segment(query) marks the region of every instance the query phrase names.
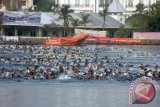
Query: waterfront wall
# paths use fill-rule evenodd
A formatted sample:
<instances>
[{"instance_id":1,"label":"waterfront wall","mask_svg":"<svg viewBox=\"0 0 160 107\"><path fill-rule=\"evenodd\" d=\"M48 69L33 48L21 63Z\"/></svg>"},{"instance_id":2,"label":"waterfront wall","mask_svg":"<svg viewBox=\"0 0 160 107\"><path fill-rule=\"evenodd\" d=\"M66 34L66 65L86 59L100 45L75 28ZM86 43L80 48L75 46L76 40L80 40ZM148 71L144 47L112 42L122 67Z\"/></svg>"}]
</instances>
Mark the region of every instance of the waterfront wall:
<instances>
[{"instance_id":1,"label":"waterfront wall","mask_svg":"<svg viewBox=\"0 0 160 107\"><path fill-rule=\"evenodd\" d=\"M122 38L117 40L117 38L108 38L108 39L97 41L96 40L92 41L84 41L84 45L89 44L94 44L92 45L96 44L97 46L97 44L112 45L160 45L160 39L141 39L140 42L136 40L139 40L137 39ZM13 44L28 45L43 45L43 41L49 38L50 37L20 37L18 41L0 41L0 44ZM131 42L126 42L126 41L130 41Z\"/></svg>"},{"instance_id":2,"label":"waterfront wall","mask_svg":"<svg viewBox=\"0 0 160 107\"><path fill-rule=\"evenodd\" d=\"M159 39L160 41L160 32L133 32L133 38L136 39L150 39L148 40L153 39L151 40Z\"/></svg>"}]
</instances>

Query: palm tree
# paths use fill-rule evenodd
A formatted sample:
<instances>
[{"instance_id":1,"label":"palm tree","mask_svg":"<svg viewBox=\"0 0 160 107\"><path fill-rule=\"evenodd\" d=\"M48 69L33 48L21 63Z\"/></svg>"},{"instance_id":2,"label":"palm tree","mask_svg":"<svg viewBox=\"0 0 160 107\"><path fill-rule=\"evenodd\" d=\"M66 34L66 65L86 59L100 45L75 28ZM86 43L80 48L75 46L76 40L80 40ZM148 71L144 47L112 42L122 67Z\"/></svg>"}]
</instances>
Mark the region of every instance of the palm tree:
<instances>
[{"instance_id":1,"label":"palm tree","mask_svg":"<svg viewBox=\"0 0 160 107\"><path fill-rule=\"evenodd\" d=\"M99 12L99 15L103 17L103 23L102 28L103 26L103 32L105 27L106 18L108 11L109 10L105 7L102 11Z\"/></svg>"},{"instance_id":2,"label":"palm tree","mask_svg":"<svg viewBox=\"0 0 160 107\"><path fill-rule=\"evenodd\" d=\"M52 0L52 2L50 4L49 10L50 8L53 12L57 12L58 6L58 4L56 4L56 0Z\"/></svg>"},{"instance_id":3,"label":"palm tree","mask_svg":"<svg viewBox=\"0 0 160 107\"><path fill-rule=\"evenodd\" d=\"M68 5L64 5L63 7L59 8L60 9L56 12L59 14L59 19L63 20L63 24L64 30L63 32L65 37L66 34L66 27L68 27L70 17L71 19L72 17L73 16L69 15L75 11L69 8L71 7Z\"/></svg>"},{"instance_id":4,"label":"palm tree","mask_svg":"<svg viewBox=\"0 0 160 107\"><path fill-rule=\"evenodd\" d=\"M88 14L82 13L81 15L82 21L81 22L84 26L86 29L86 24L91 22L91 20L89 20L89 18L90 14Z\"/></svg>"},{"instance_id":5,"label":"palm tree","mask_svg":"<svg viewBox=\"0 0 160 107\"><path fill-rule=\"evenodd\" d=\"M71 22L72 27L73 25L73 34L75 34L75 28L80 25L81 21L78 19L71 18L70 20Z\"/></svg>"}]
</instances>

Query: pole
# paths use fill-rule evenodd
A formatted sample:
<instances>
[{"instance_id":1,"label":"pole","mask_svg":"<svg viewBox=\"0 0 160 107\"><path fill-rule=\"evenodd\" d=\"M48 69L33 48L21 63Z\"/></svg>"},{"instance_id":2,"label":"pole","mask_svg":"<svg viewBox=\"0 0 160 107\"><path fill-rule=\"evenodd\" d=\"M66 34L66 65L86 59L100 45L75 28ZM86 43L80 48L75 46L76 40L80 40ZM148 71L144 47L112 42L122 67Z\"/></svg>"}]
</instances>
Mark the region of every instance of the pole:
<instances>
[{"instance_id":1,"label":"pole","mask_svg":"<svg viewBox=\"0 0 160 107\"><path fill-rule=\"evenodd\" d=\"M97 2L96 1L98 0L95 0L95 14L97 10Z\"/></svg>"},{"instance_id":2,"label":"pole","mask_svg":"<svg viewBox=\"0 0 160 107\"><path fill-rule=\"evenodd\" d=\"M14 1L10 0L10 8L12 11L13 7L13 2Z\"/></svg>"}]
</instances>

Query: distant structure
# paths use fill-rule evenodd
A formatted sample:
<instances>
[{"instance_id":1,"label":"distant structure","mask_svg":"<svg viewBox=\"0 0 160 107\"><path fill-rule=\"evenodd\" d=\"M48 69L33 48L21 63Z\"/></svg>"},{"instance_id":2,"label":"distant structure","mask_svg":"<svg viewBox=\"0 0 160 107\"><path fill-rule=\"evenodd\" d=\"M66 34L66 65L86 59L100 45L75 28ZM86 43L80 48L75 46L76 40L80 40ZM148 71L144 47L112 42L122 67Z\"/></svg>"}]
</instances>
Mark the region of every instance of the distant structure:
<instances>
[{"instance_id":1,"label":"distant structure","mask_svg":"<svg viewBox=\"0 0 160 107\"><path fill-rule=\"evenodd\" d=\"M125 24L126 17L124 13L126 13L126 11L123 6L119 1L114 0L109 6L108 9L108 13L109 11L110 16L117 20L123 24Z\"/></svg>"},{"instance_id":2,"label":"distant structure","mask_svg":"<svg viewBox=\"0 0 160 107\"><path fill-rule=\"evenodd\" d=\"M19 7L22 9L27 9L33 6L33 0L19 0Z\"/></svg>"},{"instance_id":3,"label":"distant structure","mask_svg":"<svg viewBox=\"0 0 160 107\"><path fill-rule=\"evenodd\" d=\"M76 13L81 12L90 12L97 13L101 10L103 10L103 8L109 5L109 0L55 0L55 4L57 4L59 6L66 5L70 5L71 7Z\"/></svg>"},{"instance_id":4,"label":"distant structure","mask_svg":"<svg viewBox=\"0 0 160 107\"><path fill-rule=\"evenodd\" d=\"M110 0L109 3L110 4L113 2L117 2L118 5L120 3L122 5L125 10L125 14L130 16L131 15L136 11L136 5L140 3L144 4L147 8L148 7L153 4L157 2L158 1L160 1L160 0Z\"/></svg>"},{"instance_id":5,"label":"distant structure","mask_svg":"<svg viewBox=\"0 0 160 107\"><path fill-rule=\"evenodd\" d=\"M28 9L32 7L33 5L33 0L0 0L1 8L0 10L2 11L6 9L9 10L15 11L16 10L24 9Z\"/></svg>"},{"instance_id":6,"label":"distant structure","mask_svg":"<svg viewBox=\"0 0 160 107\"><path fill-rule=\"evenodd\" d=\"M151 5L155 3L157 3L157 1L160 1L160 0L109 0L109 4L108 11L110 14L110 16L122 23L124 24L127 17L130 16L135 13L136 9L136 5L140 3L144 4L145 7L149 7Z\"/></svg>"},{"instance_id":7,"label":"distant structure","mask_svg":"<svg viewBox=\"0 0 160 107\"><path fill-rule=\"evenodd\" d=\"M6 10L6 6L2 3L0 5L0 12L4 12Z\"/></svg>"},{"instance_id":8,"label":"distant structure","mask_svg":"<svg viewBox=\"0 0 160 107\"><path fill-rule=\"evenodd\" d=\"M126 11L123 6L118 0L114 0L109 6L108 8L108 12L111 13L118 14L116 13L121 13L122 14L126 12Z\"/></svg>"},{"instance_id":9,"label":"distant structure","mask_svg":"<svg viewBox=\"0 0 160 107\"><path fill-rule=\"evenodd\" d=\"M157 3L160 3L160 0L157 0Z\"/></svg>"},{"instance_id":10,"label":"distant structure","mask_svg":"<svg viewBox=\"0 0 160 107\"><path fill-rule=\"evenodd\" d=\"M153 4L159 1L160 1L160 0L55 0L55 3L60 6L65 5L70 5L73 10L75 10L75 12L83 12L81 11L89 12L98 13L101 9L102 11L104 7L107 7L112 4L112 2L116 3L114 5L115 7L113 8L117 8L117 4L119 6L120 3L122 5L124 9L126 14L128 15L132 15L135 11L136 9L136 5L140 3L142 3L146 6L148 7ZM114 11L113 9L112 11Z\"/></svg>"},{"instance_id":11,"label":"distant structure","mask_svg":"<svg viewBox=\"0 0 160 107\"><path fill-rule=\"evenodd\" d=\"M38 36L50 36L59 35L59 36L63 35L64 31L63 26L63 20L60 20L58 19L59 15L57 14L53 14L53 12L30 12L26 13L22 11L4 11L2 23L2 30L1 28L2 35L11 36L30 36L34 37ZM116 34L115 33L119 28L122 24L122 23L121 23L112 17L108 15L106 16L106 20L105 25L104 27L103 25L103 17L102 17L97 13L89 13L90 16L89 19L92 22L87 23L85 27L80 25L80 26L75 27L81 29L86 28L84 29L102 30L104 28L107 32L108 36L112 37ZM71 23L70 21L69 23L69 29L72 29L66 32L67 35L73 35L72 32L74 28ZM73 13L70 15L74 18L81 19L81 13ZM123 24L125 27L126 28L131 28L129 25L125 24ZM49 29L47 25L49 25L54 29Z\"/></svg>"}]
</instances>

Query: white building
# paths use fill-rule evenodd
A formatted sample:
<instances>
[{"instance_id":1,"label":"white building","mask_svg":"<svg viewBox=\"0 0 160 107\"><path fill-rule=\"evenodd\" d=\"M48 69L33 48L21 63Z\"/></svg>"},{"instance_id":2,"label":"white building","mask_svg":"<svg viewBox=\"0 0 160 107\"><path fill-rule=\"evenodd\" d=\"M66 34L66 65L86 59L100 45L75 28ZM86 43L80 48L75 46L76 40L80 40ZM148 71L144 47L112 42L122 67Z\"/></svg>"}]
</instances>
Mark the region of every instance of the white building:
<instances>
[{"instance_id":1,"label":"white building","mask_svg":"<svg viewBox=\"0 0 160 107\"><path fill-rule=\"evenodd\" d=\"M82 11L89 12L98 13L100 9L101 10L102 10L105 3L105 1L107 2L109 0L60 0L56 0L56 4L60 5L58 6L66 5L70 5L73 10L77 13L78 12L84 12Z\"/></svg>"},{"instance_id":2,"label":"white building","mask_svg":"<svg viewBox=\"0 0 160 107\"><path fill-rule=\"evenodd\" d=\"M142 3L147 7L148 7L153 4L157 2L157 0L56 0L56 4L60 5L58 6L66 5L70 5L71 7L75 12L76 13L86 11L84 12L88 12L99 13L99 11L103 10L104 6L107 6L108 4L108 12L109 12L111 17L117 20L123 24L125 24L125 21L127 17L133 14L136 10L136 5L140 3Z\"/></svg>"},{"instance_id":3,"label":"white building","mask_svg":"<svg viewBox=\"0 0 160 107\"><path fill-rule=\"evenodd\" d=\"M130 15L131 14L136 10L136 5L140 3L142 3L146 6L149 6L157 2L157 0L56 0L56 4L60 5L58 6L66 5L70 5L73 10L75 10L75 12L83 12L81 11L92 12L97 13L101 10L102 10L104 5L106 4L110 4L114 1L118 1L122 4L123 8L127 11L125 12Z\"/></svg>"},{"instance_id":4,"label":"white building","mask_svg":"<svg viewBox=\"0 0 160 107\"><path fill-rule=\"evenodd\" d=\"M0 4L0 12L2 12L6 10L6 6L4 4Z\"/></svg>"},{"instance_id":5,"label":"white building","mask_svg":"<svg viewBox=\"0 0 160 107\"><path fill-rule=\"evenodd\" d=\"M140 3L144 4L146 7L149 7L151 5L157 2L157 0L117 0L118 1L121 3L124 8L126 10L126 14L129 15L133 14L136 11L136 5ZM111 0L111 1L114 1L114 0ZM116 1L116 0L115 1Z\"/></svg>"},{"instance_id":6,"label":"white building","mask_svg":"<svg viewBox=\"0 0 160 107\"><path fill-rule=\"evenodd\" d=\"M19 0L19 4L22 9L27 9L33 6L33 0Z\"/></svg>"},{"instance_id":7,"label":"white building","mask_svg":"<svg viewBox=\"0 0 160 107\"><path fill-rule=\"evenodd\" d=\"M157 2L157 0L110 0L109 3L110 4L108 8L108 12L110 13L110 16L114 18L124 24L125 22L125 20L126 18L134 13L135 13L136 9L136 5L140 3L144 4L145 7L148 7L153 4Z\"/></svg>"},{"instance_id":8,"label":"white building","mask_svg":"<svg viewBox=\"0 0 160 107\"><path fill-rule=\"evenodd\" d=\"M123 13L126 13L126 11L123 6L120 2L115 0L116 1L114 1L110 4L108 8L108 12L110 13L110 16L122 23L125 24L126 19L126 15Z\"/></svg>"}]
</instances>

